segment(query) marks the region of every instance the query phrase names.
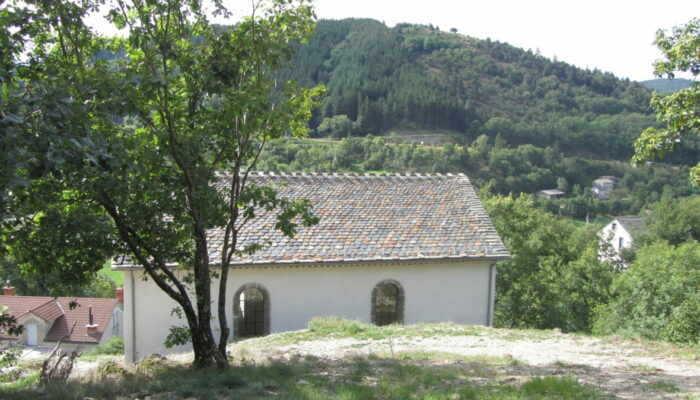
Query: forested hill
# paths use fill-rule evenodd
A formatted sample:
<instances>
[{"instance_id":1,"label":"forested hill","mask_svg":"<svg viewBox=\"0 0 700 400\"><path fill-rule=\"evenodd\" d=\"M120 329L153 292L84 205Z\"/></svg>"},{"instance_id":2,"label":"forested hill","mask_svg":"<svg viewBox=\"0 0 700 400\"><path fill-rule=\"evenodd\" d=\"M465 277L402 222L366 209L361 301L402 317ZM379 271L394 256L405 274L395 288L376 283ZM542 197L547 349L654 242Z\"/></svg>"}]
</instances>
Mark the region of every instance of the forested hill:
<instances>
[{"instance_id":1,"label":"forested hill","mask_svg":"<svg viewBox=\"0 0 700 400\"><path fill-rule=\"evenodd\" d=\"M619 79L609 73L586 70L496 41L476 39L428 26L400 24L392 29L377 21L368 19L318 20L316 33L307 44L300 45L291 66L283 72L284 78L294 78L299 85L326 84L328 95L310 124L316 129L326 119L326 123L315 135L347 135L348 130L356 134L383 134L399 127L407 127L450 130L458 142L467 143L484 133L494 139L498 136L510 145L529 143L539 146L550 146L563 152L596 158L627 159L632 153L631 144L643 128L655 123L649 107L650 92L639 83Z\"/></svg>"},{"instance_id":2,"label":"forested hill","mask_svg":"<svg viewBox=\"0 0 700 400\"><path fill-rule=\"evenodd\" d=\"M674 92L691 86L692 81L687 79L679 78L673 79L659 78L661 79L656 79L644 81L639 82L649 89L657 92L662 93Z\"/></svg>"}]
</instances>

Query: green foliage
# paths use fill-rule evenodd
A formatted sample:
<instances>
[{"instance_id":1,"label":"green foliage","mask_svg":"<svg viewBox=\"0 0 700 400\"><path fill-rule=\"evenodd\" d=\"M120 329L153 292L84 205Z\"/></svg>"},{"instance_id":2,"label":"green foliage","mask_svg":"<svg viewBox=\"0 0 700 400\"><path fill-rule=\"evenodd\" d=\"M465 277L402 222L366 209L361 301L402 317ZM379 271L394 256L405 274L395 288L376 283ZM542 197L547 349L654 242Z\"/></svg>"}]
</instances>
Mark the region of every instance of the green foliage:
<instances>
[{"instance_id":1,"label":"green foliage","mask_svg":"<svg viewBox=\"0 0 700 400\"><path fill-rule=\"evenodd\" d=\"M248 210L258 207L278 212L277 229L292 237L298 225L315 224L308 201L276 198L273 188L249 188L247 177L265 143L288 133L296 137L307 134L306 122L324 88L304 89L273 75L292 55L291 44L304 40L313 30L313 12L307 0L255 3L255 14L225 29L210 24L200 1L170 0L151 2L117 0L106 5L109 22L126 31L124 38L99 38L84 24L84 18L104 2L88 0L76 3L17 2L2 8L2 39L10 51L2 60L3 94L2 124L10 139L3 138L3 170L12 171L2 183L2 247L22 269L60 272L57 277L70 282L87 282L111 255L126 254L143 267L150 278L181 307L191 333L197 366L226 365L225 346L229 331L222 299L218 310L212 310L210 263L221 265L219 296L225 300L227 271L232 258L261 244L238 249L237 232L255 215ZM225 231L221 260L209 260L206 230L221 226ZM223 345L215 344L210 326L213 313L217 311ZM171 263L192 269L191 280L180 280L170 267ZM219 1L213 5L215 13L230 16ZM32 43L31 51L25 52L26 43Z\"/></svg>"},{"instance_id":2,"label":"green foliage","mask_svg":"<svg viewBox=\"0 0 700 400\"><path fill-rule=\"evenodd\" d=\"M22 352L21 348L10 348L6 349L0 350L0 368L7 368L16 365ZM6 381L3 378L0 382Z\"/></svg>"},{"instance_id":3,"label":"green foliage","mask_svg":"<svg viewBox=\"0 0 700 400\"><path fill-rule=\"evenodd\" d=\"M660 201L652 205L649 211L644 214L644 229L635 238L639 247L657 240L664 240L668 242L672 245L679 245L687 241L700 241L700 196L693 196L681 198L675 198L668 196L664 196Z\"/></svg>"},{"instance_id":4,"label":"green foliage","mask_svg":"<svg viewBox=\"0 0 700 400\"><path fill-rule=\"evenodd\" d=\"M528 397L541 396L545 398L552 397L564 399L595 399L599 397L594 389L581 386L576 379L568 377L558 378L558 377L533 378L522 385L522 390Z\"/></svg>"},{"instance_id":5,"label":"green foliage","mask_svg":"<svg viewBox=\"0 0 700 400\"><path fill-rule=\"evenodd\" d=\"M700 287L700 243L693 241L675 247L663 242L656 242L641 248L637 251L636 258L629 268L615 278L612 285L612 298L609 305L597 308L594 332L602 334L616 333L658 340L669 340L696 341L698 337L698 319L697 300Z\"/></svg>"},{"instance_id":6,"label":"green foliage","mask_svg":"<svg viewBox=\"0 0 700 400\"><path fill-rule=\"evenodd\" d=\"M23 331L22 325L18 325L16 317L9 314L5 307L0 306L0 333L4 334L13 335L20 335Z\"/></svg>"},{"instance_id":7,"label":"green foliage","mask_svg":"<svg viewBox=\"0 0 700 400\"><path fill-rule=\"evenodd\" d=\"M348 137L354 130L354 123L345 115L337 115L330 118L324 118L317 128L318 132L325 136L340 138Z\"/></svg>"},{"instance_id":8,"label":"green foliage","mask_svg":"<svg viewBox=\"0 0 700 400\"><path fill-rule=\"evenodd\" d=\"M353 338L357 340L389 340L400 337L416 337L427 338L439 335L459 336L463 335L468 336L481 334L484 328L477 326L470 326L446 324L419 324L401 325L395 324L382 326L336 317L317 317L311 319L307 325L309 330L286 333L279 336L283 343L316 340L327 338Z\"/></svg>"},{"instance_id":9,"label":"green foliage","mask_svg":"<svg viewBox=\"0 0 700 400\"><path fill-rule=\"evenodd\" d=\"M169 332L164 343L167 348L172 348L176 346L181 346L191 342L191 332L187 326L169 326Z\"/></svg>"},{"instance_id":10,"label":"green foliage","mask_svg":"<svg viewBox=\"0 0 700 400\"><path fill-rule=\"evenodd\" d=\"M593 310L608 301L608 289L614 273L613 267L597 260L598 242L595 230L575 230L571 224L537 208L530 196L521 196L517 198L494 196L483 200L496 229L511 253L511 259L499 261L496 288L496 310L494 323L498 326L548 329L557 327L569 331L589 331L592 323Z\"/></svg>"},{"instance_id":11,"label":"green foliage","mask_svg":"<svg viewBox=\"0 0 700 400\"><path fill-rule=\"evenodd\" d=\"M72 281L67 279L63 274L63 269L45 267L39 268L32 268L33 264L25 264L22 268L10 257L0 258L0 282L10 281L15 288L16 294L30 296L50 296L111 298L115 296L116 283L109 277L101 274L95 274L90 270L84 271L85 277Z\"/></svg>"},{"instance_id":12,"label":"green foliage","mask_svg":"<svg viewBox=\"0 0 700 400\"><path fill-rule=\"evenodd\" d=\"M362 19L348 19L337 21L320 20L315 33L306 44L300 45L291 65L281 72L283 77L295 79L301 85L326 84L329 93L311 123L317 134L328 135L327 122L337 116L346 115L360 134L383 134L401 126L450 130L460 144L468 144L480 134L487 134L492 141L498 136L512 146L531 144L541 147L551 146L570 155L609 159L626 159L632 155L631 144L644 127L655 124L648 105L650 94L640 85L597 70L588 71L495 41L476 39L439 31L426 26L402 24L390 29L377 21ZM674 156L674 161L688 163L693 155L684 153Z\"/></svg>"},{"instance_id":13,"label":"green foliage","mask_svg":"<svg viewBox=\"0 0 700 400\"><path fill-rule=\"evenodd\" d=\"M643 81L639 81L642 85L654 91L662 94L676 91L690 87L692 82L691 80L680 78L669 79L663 78L658 78L660 79L655 79Z\"/></svg>"},{"instance_id":14,"label":"green foliage","mask_svg":"<svg viewBox=\"0 0 700 400\"><path fill-rule=\"evenodd\" d=\"M111 269L111 260L107 260L103 265L102 269L97 273L113 281L117 287L123 286L124 277L124 273L121 271Z\"/></svg>"},{"instance_id":15,"label":"green foliage","mask_svg":"<svg viewBox=\"0 0 700 400\"><path fill-rule=\"evenodd\" d=\"M368 136L364 138L345 138L339 141L301 140L282 139L271 142L261 156L258 168L263 171L286 172L417 172L466 173L477 186L491 185L491 191L500 194L532 193L538 190L555 187L565 179L568 189L567 198L554 201L544 200L538 202L538 206L554 214L582 219L587 216L636 214L647 204L656 202L664 196L680 197L698 193L682 173L688 170L659 165L632 168L629 164L564 157L550 147L541 148L531 145L521 145L513 148L492 146L487 135L481 135L469 146L447 142L442 146L423 146L414 142L402 141L398 136L380 137ZM599 175L615 175L620 177L621 187L613 192L613 197L608 200L593 199L588 194L588 188Z\"/></svg>"},{"instance_id":16,"label":"green foliage","mask_svg":"<svg viewBox=\"0 0 700 400\"><path fill-rule=\"evenodd\" d=\"M663 332L664 339L678 343L700 343L700 288L696 288L678 307L674 309L669 319L668 324Z\"/></svg>"},{"instance_id":17,"label":"green foliage","mask_svg":"<svg viewBox=\"0 0 700 400\"><path fill-rule=\"evenodd\" d=\"M116 336L112 336L107 343L94 346L90 351L84 352L81 356L81 360L85 360L87 358L94 358L101 355L124 355L124 339Z\"/></svg>"},{"instance_id":18,"label":"green foliage","mask_svg":"<svg viewBox=\"0 0 700 400\"><path fill-rule=\"evenodd\" d=\"M694 79L690 86L667 95L654 94L650 102L657 114L658 121L664 126L660 129L652 127L646 129L635 143L635 155L632 160L639 165L648 160L662 157L668 152L674 150L682 142L686 144L698 139L700 132L700 82ZM674 27L669 34L659 29L655 42L665 57L656 61L654 73L660 77L664 75L672 79L677 72L689 72L695 79L700 73L700 19L694 18L685 25ZM700 162L691 170L690 177L696 185L700 185ZM694 162L698 162L696 153Z\"/></svg>"},{"instance_id":19,"label":"green foliage","mask_svg":"<svg viewBox=\"0 0 700 400\"><path fill-rule=\"evenodd\" d=\"M0 334L13 335L20 335L23 331L23 326L18 324L15 316L10 315L4 307L0 306ZM0 368L4 368L12 366L16 364L21 353L21 350L17 349L0 349Z\"/></svg>"}]
</instances>

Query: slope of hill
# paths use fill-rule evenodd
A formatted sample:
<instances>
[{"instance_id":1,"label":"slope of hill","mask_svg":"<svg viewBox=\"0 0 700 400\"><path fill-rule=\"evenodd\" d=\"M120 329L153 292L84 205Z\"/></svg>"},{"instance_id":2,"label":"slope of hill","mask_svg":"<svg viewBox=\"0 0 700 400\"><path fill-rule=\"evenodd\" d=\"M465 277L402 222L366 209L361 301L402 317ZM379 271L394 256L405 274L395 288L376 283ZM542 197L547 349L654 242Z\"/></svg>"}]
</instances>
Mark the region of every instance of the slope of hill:
<instances>
[{"instance_id":1,"label":"slope of hill","mask_svg":"<svg viewBox=\"0 0 700 400\"><path fill-rule=\"evenodd\" d=\"M292 63L281 75L305 86L322 83L328 87L328 95L312 121L312 128L317 128L326 119L344 115L352 122L352 132L359 134L388 132L397 127L446 129L456 132L455 139L464 143L471 142L481 133L500 138L512 145L529 143L539 146L552 146L562 151L595 158L626 159L632 154L631 143L645 127L655 123L649 105L650 92L639 83L619 79L609 73L586 70L499 42L476 39L426 26L402 24L390 29L381 22L367 19L319 20L316 33L305 45L300 45ZM316 134L346 134L346 130L323 129Z\"/></svg>"},{"instance_id":2,"label":"slope of hill","mask_svg":"<svg viewBox=\"0 0 700 400\"><path fill-rule=\"evenodd\" d=\"M641 81L640 84L649 89L661 93L665 93L674 92L685 88L690 87L692 81L685 79L681 78L677 78L672 80L668 79L655 79L651 80Z\"/></svg>"},{"instance_id":3,"label":"slope of hill","mask_svg":"<svg viewBox=\"0 0 700 400\"><path fill-rule=\"evenodd\" d=\"M157 355L149 356L137 365L125 366L109 357L96 362L79 361L68 384L38 388L29 377L16 384L0 385L0 398L25 399L109 398L124 399L150 399L234 398L257 399L283 398L306 399L493 399L668 399L695 398L700 392L700 364L697 358L697 349L676 347L654 342L580 336L548 330L495 329L478 326L447 324L423 324L381 327L337 319L316 319L309 322L310 329L235 342L227 346L235 367L224 371L212 370L197 371L187 367L192 353L163 358Z\"/></svg>"}]
</instances>

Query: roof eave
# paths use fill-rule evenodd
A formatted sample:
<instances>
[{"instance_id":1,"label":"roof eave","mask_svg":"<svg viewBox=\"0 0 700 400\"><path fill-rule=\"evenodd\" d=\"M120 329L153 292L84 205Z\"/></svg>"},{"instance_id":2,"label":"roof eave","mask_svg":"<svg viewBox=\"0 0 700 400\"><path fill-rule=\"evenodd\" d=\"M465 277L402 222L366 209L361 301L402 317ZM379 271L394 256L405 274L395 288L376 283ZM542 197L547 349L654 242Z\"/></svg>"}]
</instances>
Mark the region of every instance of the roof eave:
<instances>
[{"instance_id":1,"label":"roof eave","mask_svg":"<svg viewBox=\"0 0 700 400\"><path fill-rule=\"evenodd\" d=\"M308 260L275 262L258 262L233 264L229 267L233 269L246 268L302 267L319 266L340 266L355 265L378 264L405 264L428 263L443 263L465 261L471 262L486 261L498 261L510 258L509 254L507 255L500 255L473 257L447 257L425 258L399 259L386 259L366 260L358 259L323 261L312 261ZM144 269L140 266L134 264L129 266L113 266L112 269L120 271L139 270ZM178 264L169 264L168 267L175 268ZM218 268L221 265L213 264L212 267Z\"/></svg>"}]
</instances>

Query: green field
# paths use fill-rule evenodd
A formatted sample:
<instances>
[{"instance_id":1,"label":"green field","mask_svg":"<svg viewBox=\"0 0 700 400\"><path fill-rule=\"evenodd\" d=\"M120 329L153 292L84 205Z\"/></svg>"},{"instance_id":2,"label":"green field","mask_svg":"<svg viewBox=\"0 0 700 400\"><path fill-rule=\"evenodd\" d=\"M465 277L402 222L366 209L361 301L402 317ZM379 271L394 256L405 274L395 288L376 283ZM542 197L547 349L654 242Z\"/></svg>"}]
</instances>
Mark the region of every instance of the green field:
<instances>
[{"instance_id":1,"label":"green field","mask_svg":"<svg viewBox=\"0 0 700 400\"><path fill-rule=\"evenodd\" d=\"M584 220L580 220L572 219L572 223L578 228L580 228L584 227L588 224L592 224L596 225L602 228L610 222L611 222L613 218L612 217L600 216L602 217L593 218L589 219L588 223Z\"/></svg>"},{"instance_id":2,"label":"green field","mask_svg":"<svg viewBox=\"0 0 700 400\"><path fill-rule=\"evenodd\" d=\"M99 272L99 274L103 275L109 278L115 282L118 288L119 287L123 286L123 273L120 271L116 271L111 269L111 260L108 260L103 267Z\"/></svg>"}]
</instances>

